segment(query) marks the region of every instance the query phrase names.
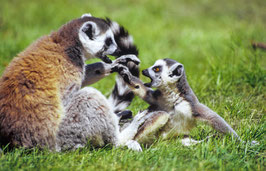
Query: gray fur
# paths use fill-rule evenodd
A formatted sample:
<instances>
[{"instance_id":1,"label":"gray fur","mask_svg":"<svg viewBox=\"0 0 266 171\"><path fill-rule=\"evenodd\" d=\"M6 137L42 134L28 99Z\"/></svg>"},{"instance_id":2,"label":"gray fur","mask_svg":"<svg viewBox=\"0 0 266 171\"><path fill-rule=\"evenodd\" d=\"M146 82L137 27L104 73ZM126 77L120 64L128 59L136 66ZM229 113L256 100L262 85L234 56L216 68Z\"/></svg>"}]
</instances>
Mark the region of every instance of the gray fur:
<instances>
[{"instance_id":1,"label":"gray fur","mask_svg":"<svg viewBox=\"0 0 266 171\"><path fill-rule=\"evenodd\" d=\"M165 59L164 60L166 64L169 68L173 65L177 63L176 61L172 59L167 58Z\"/></svg>"},{"instance_id":2,"label":"gray fur","mask_svg":"<svg viewBox=\"0 0 266 171\"><path fill-rule=\"evenodd\" d=\"M114 145L118 144L118 121L116 115L112 111L106 99L100 92L93 88L88 88L86 87L77 92L69 104L66 108L66 114L59 128L57 139L58 144L58 149L63 150L74 149L78 147L84 147L89 141L94 146L102 146L108 143L114 144Z\"/></svg>"},{"instance_id":3,"label":"gray fur","mask_svg":"<svg viewBox=\"0 0 266 171\"><path fill-rule=\"evenodd\" d=\"M107 144L111 144L115 146L126 146L131 149L141 151L141 147L136 141L130 140L124 140L119 130L118 122L118 118L110 106L107 100L100 92L93 88L86 87L82 89L75 94L71 100L71 103L68 104L65 109L65 116L62 121L58 131L57 138L56 150L58 151L71 150L84 147L88 143L95 147L101 147Z\"/></svg>"},{"instance_id":4,"label":"gray fur","mask_svg":"<svg viewBox=\"0 0 266 171\"><path fill-rule=\"evenodd\" d=\"M68 150L75 149L83 147L88 143L95 147L99 147L103 146L107 144L111 144L115 146L126 146L131 149L141 151L141 147L136 141L130 140L125 140L119 130L118 117L114 112L114 108L113 104L110 104L106 98L97 90L93 88L85 87L85 88L69 93L69 97L65 97L65 115L60 125L59 130L57 136L57 143L56 147L57 151ZM123 56L113 61L113 63L109 64L101 62L92 64L86 66L86 73L82 85L83 86L96 82L113 72L114 68L116 68L126 61L131 61L135 63L139 63L138 57L127 55L129 56ZM69 92L76 87L72 86ZM127 130L127 132L131 132L131 130Z\"/></svg>"}]
</instances>

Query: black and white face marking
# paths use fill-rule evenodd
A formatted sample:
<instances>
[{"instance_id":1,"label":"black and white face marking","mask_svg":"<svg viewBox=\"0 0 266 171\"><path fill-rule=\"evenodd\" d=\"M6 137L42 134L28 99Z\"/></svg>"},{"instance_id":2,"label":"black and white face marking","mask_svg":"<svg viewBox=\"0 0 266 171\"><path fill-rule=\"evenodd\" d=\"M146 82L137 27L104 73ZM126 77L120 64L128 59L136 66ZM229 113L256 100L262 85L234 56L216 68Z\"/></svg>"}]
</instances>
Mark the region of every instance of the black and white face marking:
<instances>
[{"instance_id":1,"label":"black and white face marking","mask_svg":"<svg viewBox=\"0 0 266 171\"><path fill-rule=\"evenodd\" d=\"M161 60L157 60L154 65L149 68L142 71L143 75L148 77L152 80L151 81L150 83L146 83L144 84L148 87L155 87L153 88L160 87L166 85L170 84L168 83L173 83L179 80L179 78L183 75L184 71L184 68L182 64L175 61L171 59L165 59Z\"/></svg>"},{"instance_id":2,"label":"black and white face marking","mask_svg":"<svg viewBox=\"0 0 266 171\"><path fill-rule=\"evenodd\" d=\"M85 50L85 58L89 58L96 57L101 58L104 62L111 63L111 61L106 55L112 54L116 51L117 47L117 45L114 39L114 35L110 27L105 23L99 23L104 21L91 20L86 22L80 27L79 32L79 38ZM92 17L88 15L90 14L85 14L81 16L84 17Z\"/></svg>"}]
</instances>

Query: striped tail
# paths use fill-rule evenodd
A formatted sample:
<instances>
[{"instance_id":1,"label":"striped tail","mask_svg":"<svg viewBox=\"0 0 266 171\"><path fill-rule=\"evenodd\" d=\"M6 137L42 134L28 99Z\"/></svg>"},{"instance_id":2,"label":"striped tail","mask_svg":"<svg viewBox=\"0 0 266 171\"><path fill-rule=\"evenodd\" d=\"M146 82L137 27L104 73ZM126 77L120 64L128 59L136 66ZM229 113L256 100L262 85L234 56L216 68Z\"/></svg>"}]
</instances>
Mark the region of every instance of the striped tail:
<instances>
[{"instance_id":1,"label":"striped tail","mask_svg":"<svg viewBox=\"0 0 266 171\"><path fill-rule=\"evenodd\" d=\"M114 37L118 47L118 50L112 55L118 58L123 55L127 55L132 54L138 56L138 50L136 46L134 45L132 36L130 35L129 34L127 30L122 26L121 26L115 22L111 21L107 19L111 27L114 34ZM112 92L109 98L108 99L110 103L113 107L115 113L117 114L122 111L131 104L132 101L134 97L133 93L123 80L121 76L117 75L116 78L116 83ZM128 62L127 66L132 75L139 77L139 70L138 66L131 62Z\"/></svg>"}]
</instances>

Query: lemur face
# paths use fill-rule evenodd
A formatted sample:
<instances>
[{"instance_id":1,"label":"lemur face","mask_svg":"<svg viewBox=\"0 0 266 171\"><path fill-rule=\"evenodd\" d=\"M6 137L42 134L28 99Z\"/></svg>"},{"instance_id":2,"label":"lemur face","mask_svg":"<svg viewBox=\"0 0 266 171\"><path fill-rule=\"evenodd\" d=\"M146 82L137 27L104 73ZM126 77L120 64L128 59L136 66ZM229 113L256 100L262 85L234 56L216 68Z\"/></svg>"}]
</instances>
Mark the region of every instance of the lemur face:
<instances>
[{"instance_id":1,"label":"lemur face","mask_svg":"<svg viewBox=\"0 0 266 171\"><path fill-rule=\"evenodd\" d=\"M152 80L151 81L150 83L146 83L144 84L148 87L153 87L155 88L167 85L173 83L177 82L183 75L184 71L184 68L182 64L175 61L176 60L168 59L164 59L162 60L157 60L154 65L149 68L142 71L143 75L148 77Z\"/></svg>"},{"instance_id":2,"label":"lemur face","mask_svg":"<svg viewBox=\"0 0 266 171\"><path fill-rule=\"evenodd\" d=\"M78 37L79 35L79 39L83 46L85 50L85 57L87 58L96 57L100 58L105 62L111 63L110 62L112 61L105 55L109 55L114 53L117 49L117 45L115 41L113 31L105 20L96 18L89 15L89 14L85 14L80 18L85 18L88 20L87 21L83 23L79 30Z\"/></svg>"}]
</instances>

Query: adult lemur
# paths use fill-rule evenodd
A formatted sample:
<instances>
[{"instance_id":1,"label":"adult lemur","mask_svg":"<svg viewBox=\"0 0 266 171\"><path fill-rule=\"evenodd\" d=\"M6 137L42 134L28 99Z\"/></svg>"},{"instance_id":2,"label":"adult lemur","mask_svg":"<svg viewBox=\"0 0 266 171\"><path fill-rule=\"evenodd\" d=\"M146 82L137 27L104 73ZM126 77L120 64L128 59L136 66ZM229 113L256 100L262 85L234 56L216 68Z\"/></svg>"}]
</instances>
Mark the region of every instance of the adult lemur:
<instances>
[{"instance_id":1,"label":"adult lemur","mask_svg":"<svg viewBox=\"0 0 266 171\"><path fill-rule=\"evenodd\" d=\"M84 14L81 18L75 19L62 26L59 30L51 33L50 35L42 37L18 55L13 60L6 69L0 80L0 144L4 145L17 146L28 148L35 147L47 147L52 150L71 149L83 146L89 141L98 146L108 143L112 143L116 146L121 145L127 145L132 149L140 150L139 144L134 141L120 141L121 137L118 127L118 119L113 110L112 106L99 91L92 88L85 88L81 89L81 87L92 83L109 74L116 65L130 65L131 61L138 63L138 59L130 56L122 57L112 62L106 55L111 54L118 56L127 52L131 52L137 56L137 50L126 31L110 21L94 17L88 14ZM100 63L89 65L85 65L84 61L93 57L97 57L110 64ZM128 99L133 98L129 91L124 91L124 93L130 96ZM120 99L120 97L113 97L110 99ZM133 70L139 70L133 67ZM121 96L121 94L113 93Z\"/></svg>"},{"instance_id":2,"label":"adult lemur","mask_svg":"<svg viewBox=\"0 0 266 171\"><path fill-rule=\"evenodd\" d=\"M143 74L151 79L150 83L143 84L137 77L132 76L124 66L116 68L124 79L128 84L134 93L150 104L148 109L136 115L138 119L144 116L148 118L137 130L126 133L127 139L132 139L136 140L140 143L149 144L153 142L159 136L166 138L173 137L182 134L187 135L194 126L195 126L196 120L201 120L206 121L215 129L220 132L233 134L238 139L240 139L236 132L229 126L223 118L203 104L199 102L195 94L194 94L187 81L183 65L171 59L157 60L153 66L143 71ZM197 143L197 141L186 138L181 142L185 145ZM134 127L135 122L133 122L126 128ZM157 88L155 91L149 87Z\"/></svg>"}]
</instances>

